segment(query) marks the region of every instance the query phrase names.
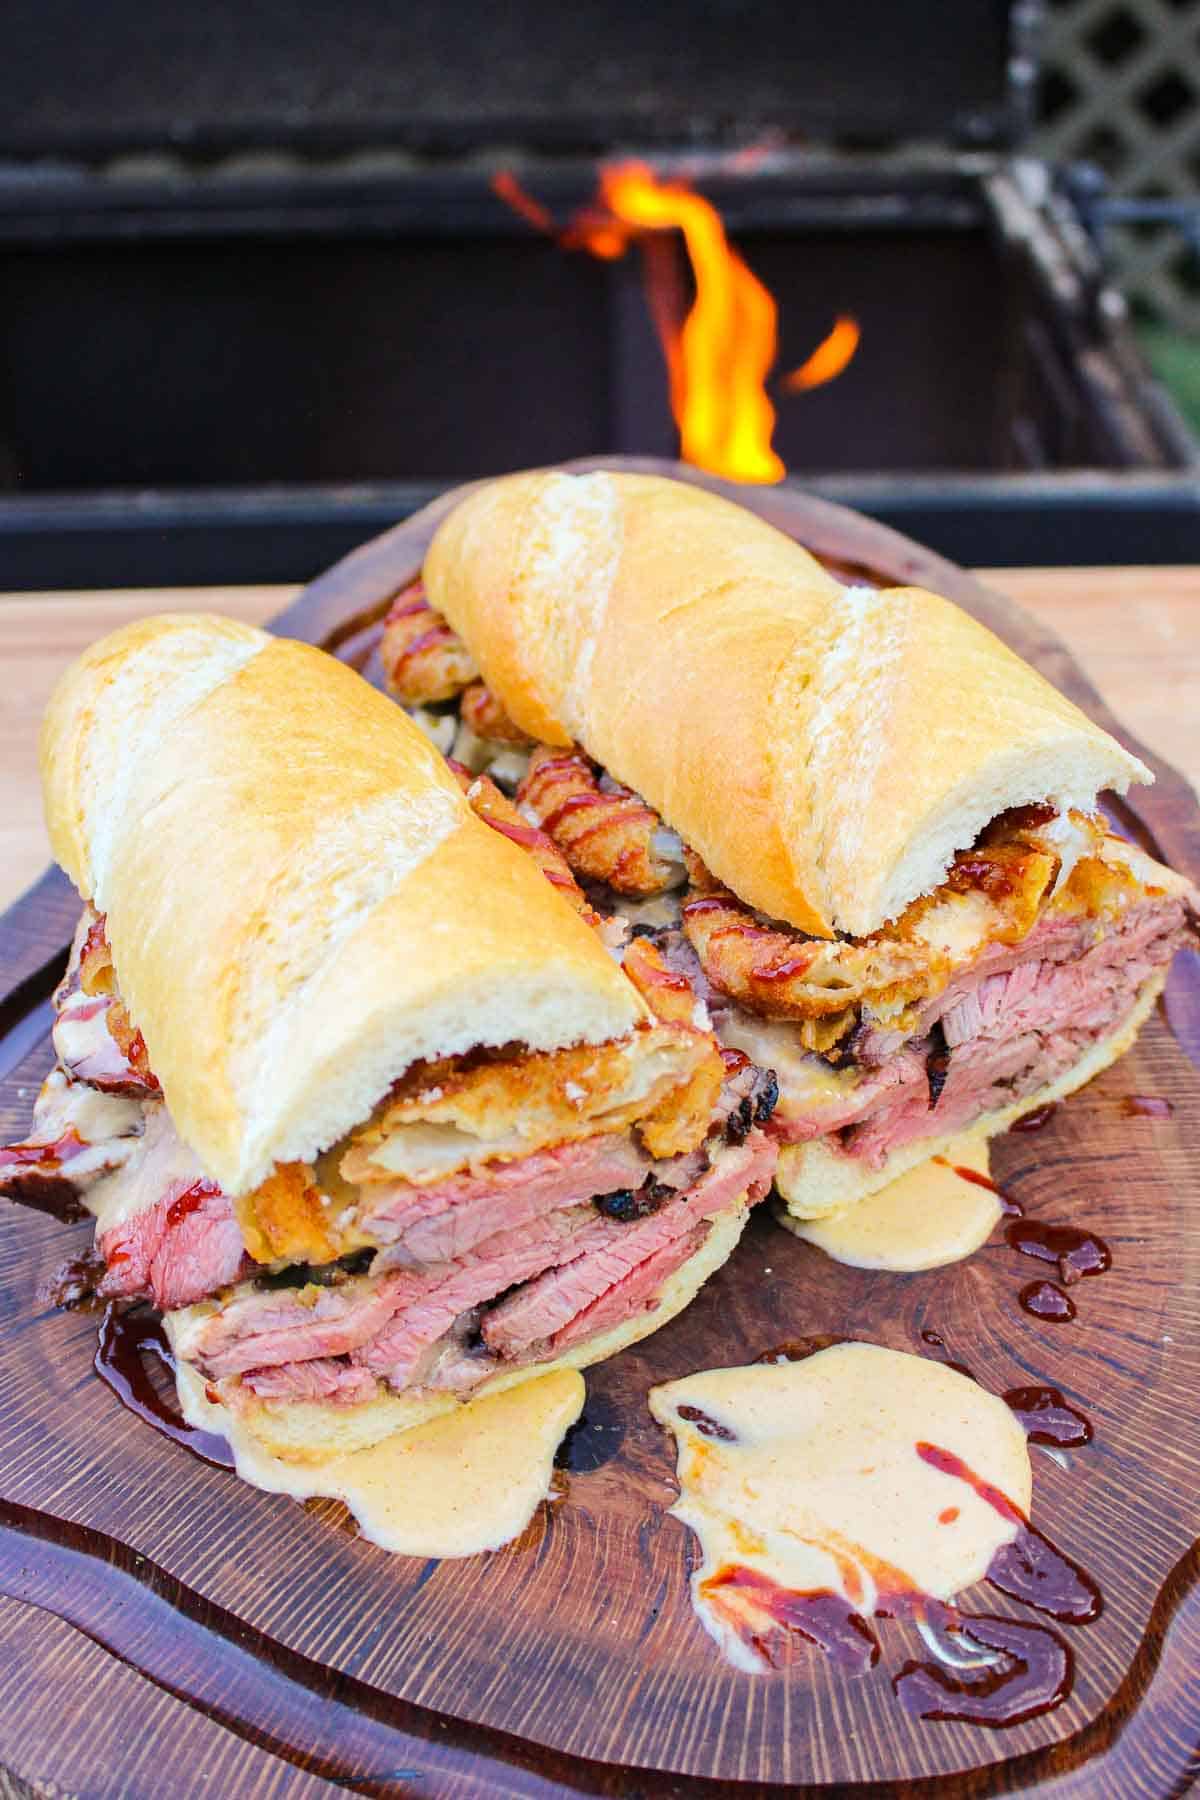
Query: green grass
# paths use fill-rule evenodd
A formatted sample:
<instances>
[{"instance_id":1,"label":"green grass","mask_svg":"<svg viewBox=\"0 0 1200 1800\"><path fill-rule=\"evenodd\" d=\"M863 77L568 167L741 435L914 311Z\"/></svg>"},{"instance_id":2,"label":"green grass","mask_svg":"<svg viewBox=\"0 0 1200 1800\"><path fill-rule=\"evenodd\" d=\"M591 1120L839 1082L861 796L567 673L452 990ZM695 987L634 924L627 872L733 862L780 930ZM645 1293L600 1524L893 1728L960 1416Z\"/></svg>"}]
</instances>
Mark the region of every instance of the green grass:
<instances>
[{"instance_id":1,"label":"green grass","mask_svg":"<svg viewBox=\"0 0 1200 1800\"><path fill-rule=\"evenodd\" d=\"M1200 434L1200 338L1164 326L1142 322L1137 327L1138 342L1155 376L1169 391L1193 430Z\"/></svg>"}]
</instances>

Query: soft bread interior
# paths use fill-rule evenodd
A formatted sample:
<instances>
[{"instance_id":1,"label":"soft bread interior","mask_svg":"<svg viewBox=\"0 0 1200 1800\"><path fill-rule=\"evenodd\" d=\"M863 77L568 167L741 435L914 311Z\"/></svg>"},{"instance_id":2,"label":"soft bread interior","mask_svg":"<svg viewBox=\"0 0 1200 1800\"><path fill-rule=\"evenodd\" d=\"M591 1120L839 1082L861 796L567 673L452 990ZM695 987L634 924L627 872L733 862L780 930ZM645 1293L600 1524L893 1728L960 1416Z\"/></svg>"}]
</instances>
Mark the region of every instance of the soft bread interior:
<instances>
[{"instance_id":1,"label":"soft bread interior","mask_svg":"<svg viewBox=\"0 0 1200 1800\"><path fill-rule=\"evenodd\" d=\"M775 1173L775 1190L783 1203L775 1207L781 1222L821 1218L846 1210L932 1157L943 1154L964 1131L918 1139L899 1148L881 1169L870 1169L854 1159L837 1153L819 1139L806 1144L782 1146ZM1074 1093L1125 1053L1131 1046L1164 987L1165 971L1146 982L1130 1015L1109 1035L1095 1043L1074 1066L1050 1084L1010 1105L987 1114L963 1130L989 1138L1007 1130L1022 1115Z\"/></svg>"},{"instance_id":2,"label":"soft bread interior","mask_svg":"<svg viewBox=\"0 0 1200 1800\"><path fill-rule=\"evenodd\" d=\"M292 1463L317 1464L368 1446L454 1409L459 1401L443 1395L415 1398L388 1393L359 1406L342 1407L304 1402L258 1402L238 1412L240 1420L258 1444L270 1454ZM745 1198L715 1220L702 1246L664 1282L657 1304L555 1358L498 1372L478 1388L474 1397L502 1391L561 1367L583 1368L606 1359L665 1325L688 1306L705 1281L726 1261L739 1239L749 1213ZM185 1363L190 1309L164 1317L168 1335L192 1383L202 1388L201 1378ZM219 1409L209 1414L209 1428L220 1431Z\"/></svg>"},{"instance_id":3,"label":"soft bread interior","mask_svg":"<svg viewBox=\"0 0 1200 1800\"><path fill-rule=\"evenodd\" d=\"M1090 809L1097 791L1149 779L1148 770L996 638L952 603L918 589L845 589L797 544L752 514L697 487L653 476L545 472L508 477L471 493L440 526L425 563L429 598L467 642L506 711L531 735L554 745L577 740L615 776L639 792L742 899L815 934L867 935L939 883L955 850L971 844L988 820L1009 807L1049 799Z\"/></svg>"},{"instance_id":4,"label":"soft bread interior","mask_svg":"<svg viewBox=\"0 0 1200 1800\"><path fill-rule=\"evenodd\" d=\"M235 1196L256 1186L277 1162L307 1160L366 1118L393 1081L415 1061L513 1042L544 1050L622 1037L649 1014L596 936L556 894L529 857L476 819L443 761L401 710L332 658L312 648L198 616L175 616L113 634L68 672L52 701L42 744L46 805L56 854L104 912L121 992L144 1038L173 1120L208 1172Z\"/></svg>"}]
</instances>

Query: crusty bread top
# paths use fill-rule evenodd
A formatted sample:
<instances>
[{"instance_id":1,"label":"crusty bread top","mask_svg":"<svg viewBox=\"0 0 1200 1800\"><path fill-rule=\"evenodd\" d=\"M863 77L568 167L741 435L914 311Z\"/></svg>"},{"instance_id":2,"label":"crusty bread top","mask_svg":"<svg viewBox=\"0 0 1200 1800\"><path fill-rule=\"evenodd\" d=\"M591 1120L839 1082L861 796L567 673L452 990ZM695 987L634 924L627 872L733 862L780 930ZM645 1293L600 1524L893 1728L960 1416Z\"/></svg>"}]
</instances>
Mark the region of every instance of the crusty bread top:
<instances>
[{"instance_id":1,"label":"crusty bread top","mask_svg":"<svg viewBox=\"0 0 1200 1800\"><path fill-rule=\"evenodd\" d=\"M505 709L530 734L554 745L576 740L617 778L637 790L736 893L756 907L814 933L865 936L939 884L954 852L971 844L989 819L1009 807L1044 800L1089 809L1099 791L1151 778L1146 768L978 622L947 600L918 589L845 588L793 541L740 507L691 485L652 476L539 472L504 478L474 492L441 524L425 563L429 598L465 639Z\"/></svg>"},{"instance_id":2,"label":"crusty bread top","mask_svg":"<svg viewBox=\"0 0 1200 1800\"><path fill-rule=\"evenodd\" d=\"M441 758L399 708L325 653L216 617L174 614L131 625L93 646L63 677L51 701L41 737L45 806L54 852L83 894L105 913L119 983L177 1127L211 1175L234 1195L258 1185L275 1162L309 1158L366 1118L391 1083L415 1061L518 1040L540 1050L620 1037L649 1015L598 939L521 852L475 817Z\"/></svg>"}]
</instances>

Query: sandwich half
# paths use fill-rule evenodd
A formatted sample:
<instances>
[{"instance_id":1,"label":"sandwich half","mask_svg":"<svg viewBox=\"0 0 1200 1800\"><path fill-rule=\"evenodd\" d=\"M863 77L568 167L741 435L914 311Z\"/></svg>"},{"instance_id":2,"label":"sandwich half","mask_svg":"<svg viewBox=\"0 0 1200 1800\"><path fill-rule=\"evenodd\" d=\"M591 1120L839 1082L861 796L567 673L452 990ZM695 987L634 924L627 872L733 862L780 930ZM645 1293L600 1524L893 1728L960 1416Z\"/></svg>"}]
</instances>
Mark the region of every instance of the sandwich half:
<instances>
[{"instance_id":1,"label":"sandwich half","mask_svg":"<svg viewBox=\"0 0 1200 1800\"><path fill-rule=\"evenodd\" d=\"M332 657L217 617L179 614L138 623L96 644L64 677L51 702L41 743L46 807L54 852L86 902L56 1006L56 1066L38 1098L30 1141L0 1152L0 1183L12 1197L80 1205L95 1215L101 1294L162 1308L176 1353L270 1453L307 1463L338 1455L559 1364L584 1366L653 1331L681 1309L737 1242L750 1202L768 1191L777 1149L760 1127L770 1109L766 1080L743 1058L723 1058L696 996L643 944L620 966L594 928L594 914L549 839L524 824L496 786L455 773L396 707Z\"/></svg>"},{"instance_id":2,"label":"sandwich half","mask_svg":"<svg viewBox=\"0 0 1200 1800\"><path fill-rule=\"evenodd\" d=\"M1112 831L1096 796L1150 779L1149 770L981 625L945 599L915 588L845 587L793 541L741 508L692 485L644 475L536 473L505 478L473 492L439 527L419 583L397 598L384 628L383 655L393 691L443 748L511 785L522 816L557 844L619 943L644 935L704 999L722 1045L775 1072L776 1183L791 1212L803 1219L842 1209L934 1154L965 1129L991 1133L1081 1085L1130 1045L1188 928L1190 885Z\"/></svg>"}]
</instances>

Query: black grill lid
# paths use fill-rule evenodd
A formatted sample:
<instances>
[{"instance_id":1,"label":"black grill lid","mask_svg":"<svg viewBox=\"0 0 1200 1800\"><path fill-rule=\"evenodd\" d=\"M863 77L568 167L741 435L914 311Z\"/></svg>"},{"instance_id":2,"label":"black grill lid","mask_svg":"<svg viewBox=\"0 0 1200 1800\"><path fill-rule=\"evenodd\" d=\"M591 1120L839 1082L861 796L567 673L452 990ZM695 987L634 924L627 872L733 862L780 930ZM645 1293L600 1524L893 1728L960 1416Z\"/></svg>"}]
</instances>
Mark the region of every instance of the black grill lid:
<instances>
[{"instance_id":1,"label":"black grill lid","mask_svg":"<svg viewBox=\"0 0 1200 1800\"><path fill-rule=\"evenodd\" d=\"M257 145L321 154L368 144L455 151L497 144L604 150L619 142L745 141L773 128L827 142L887 142L919 138L983 144L1012 138L1019 115L1011 26L1028 14L1030 0L570 0L343 0L208 0L208 4L146 4L146 0L44 0L7 12L0 155L101 158L120 151L169 148L190 155L215 155Z\"/></svg>"}]
</instances>

